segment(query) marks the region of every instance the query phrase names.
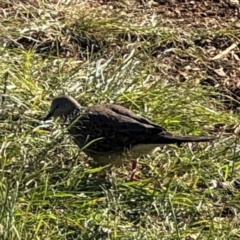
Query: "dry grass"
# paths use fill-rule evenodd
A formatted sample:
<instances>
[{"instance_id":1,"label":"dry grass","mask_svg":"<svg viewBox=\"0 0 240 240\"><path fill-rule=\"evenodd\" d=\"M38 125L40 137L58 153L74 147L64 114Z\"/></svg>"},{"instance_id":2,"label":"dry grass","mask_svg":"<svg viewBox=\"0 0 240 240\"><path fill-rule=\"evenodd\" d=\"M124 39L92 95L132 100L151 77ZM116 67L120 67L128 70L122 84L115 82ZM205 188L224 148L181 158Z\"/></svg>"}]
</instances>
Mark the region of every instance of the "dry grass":
<instances>
[{"instance_id":1,"label":"dry grass","mask_svg":"<svg viewBox=\"0 0 240 240\"><path fill-rule=\"evenodd\" d=\"M239 118L236 111L239 106L239 40L238 5L231 5L229 1L192 1L188 4L183 1L61 1L15 1L1 2L0 43L1 60L0 67L1 82L0 89L1 94L0 175L0 238L4 240L19 239L184 239L239 239L239 220L240 142L237 136ZM167 146L153 156L147 156L140 160L141 166L138 172L140 181L128 182L129 165L112 171L105 181L98 178L99 168L88 167L88 160L69 139L58 124L44 123L40 120L47 110L52 97L64 92L77 98L82 105L110 102L119 103L152 120L175 133L198 135L216 134L221 138L212 144L190 144L183 147Z\"/></svg>"}]
</instances>

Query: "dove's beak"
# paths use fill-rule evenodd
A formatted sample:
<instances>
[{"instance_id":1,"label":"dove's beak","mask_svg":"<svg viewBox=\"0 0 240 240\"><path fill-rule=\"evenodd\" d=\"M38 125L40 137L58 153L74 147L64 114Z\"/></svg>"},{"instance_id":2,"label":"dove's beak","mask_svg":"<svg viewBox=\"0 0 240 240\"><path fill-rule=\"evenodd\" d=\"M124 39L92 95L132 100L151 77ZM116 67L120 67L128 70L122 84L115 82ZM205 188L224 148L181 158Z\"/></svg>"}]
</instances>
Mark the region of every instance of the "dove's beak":
<instances>
[{"instance_id":1,"label":"dove's beak","mask_svg":"<svg viewBox=\"0 0 240 240\"><path fill-rule=\"evenodd\" d=\"M42 119L44 121L48 120L52 117L53 113L54 112L50 110Z\"/></svg>"}]
</instances>

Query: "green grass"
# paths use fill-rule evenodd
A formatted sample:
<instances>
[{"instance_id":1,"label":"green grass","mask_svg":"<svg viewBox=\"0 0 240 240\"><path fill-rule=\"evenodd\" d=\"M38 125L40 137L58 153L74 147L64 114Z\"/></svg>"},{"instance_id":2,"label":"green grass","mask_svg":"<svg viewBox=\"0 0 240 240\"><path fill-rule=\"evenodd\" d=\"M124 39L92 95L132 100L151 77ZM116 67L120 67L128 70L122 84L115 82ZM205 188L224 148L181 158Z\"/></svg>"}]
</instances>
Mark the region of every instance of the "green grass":
<instances>
[{"instance_id":1,"label":"green grass","mask_svg":"<svg viewBox=\"0 0 240 240\"><path fill-rule=\"evenodd\" d=\"M211 78L219 80L213 71L222 67L227 75L231 66L237 73L231 77L238 79L237 63L223 58L216 61L210 59L239 39L239 30L236 22L226 23L222 22L218 25L196 26L194 20L185 19L188 23L152 14L138 3L133 8L123 2L108 1L114 5L113 9L100 5L94 8L81 3L64 5L43 1L31 5L16 0L14 11L10 3L5 9L5 16L2 12L0 47L1 56L0 73L1 110L0 115L0 205L0 239L7 240L26 239L142 239L232 239L238 239L240 235L239 224L239 195L240 164L238 128L239 117L236 113L227 110L220 101L218 88L198 84L203 80ZM120 104L178 134L203 135L219 135L219 139L213 143L186 144L181 148L174 146L165 146L153 155L144 157L139 160L140 164L137 174L140 179L134 182L129 182L129 167L127 164L118 169L113 168L106 179L99 178L102 168L89 167L88 159L71 141L65 130L57 123L45 123L40 120L47 111L53 97L63 93L76 97L82 105L112 102ZM240 54L237 46L235 53Z\"/></svg>"}]
</instances>

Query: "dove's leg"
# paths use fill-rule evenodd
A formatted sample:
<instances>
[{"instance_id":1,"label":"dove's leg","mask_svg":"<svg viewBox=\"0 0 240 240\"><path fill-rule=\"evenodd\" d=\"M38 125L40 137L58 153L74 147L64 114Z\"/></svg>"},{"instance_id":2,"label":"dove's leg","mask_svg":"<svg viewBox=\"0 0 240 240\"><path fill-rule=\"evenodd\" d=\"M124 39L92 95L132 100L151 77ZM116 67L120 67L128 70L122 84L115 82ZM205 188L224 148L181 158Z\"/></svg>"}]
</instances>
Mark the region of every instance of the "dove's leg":
<instances>
[{"instance_id":1,"label":"dove's leg","mask_svg":"<svg viewBox=\"0 0 240 240\"><path fill-rule=\"evenodd\" d=\"M137 160L133 160L135 161L132 161L132 165L131 174L130 181L132 181L136 180L135 175L137 168Z\"/></svg>"}]
</instances>

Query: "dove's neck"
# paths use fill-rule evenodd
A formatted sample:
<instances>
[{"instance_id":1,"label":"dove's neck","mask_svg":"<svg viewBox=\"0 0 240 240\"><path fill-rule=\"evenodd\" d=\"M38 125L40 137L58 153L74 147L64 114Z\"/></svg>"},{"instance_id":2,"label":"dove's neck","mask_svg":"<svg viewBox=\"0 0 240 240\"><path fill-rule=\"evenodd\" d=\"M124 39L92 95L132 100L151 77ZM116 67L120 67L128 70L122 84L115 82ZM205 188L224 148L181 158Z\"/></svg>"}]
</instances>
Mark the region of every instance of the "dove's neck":
<instances>
[{"instance_id":1,"label":"dove's neck","mask_svg":"<svg viewBox=\"0 0 240 240\"><path fill-rule=\"evenodd\" d=\"M65 123L69 124L71 123L83 113L84 109L84 107L79 106L77 107L73 110L73 111L69 113L65 120Z\"/></svg>"}]
</instances>

